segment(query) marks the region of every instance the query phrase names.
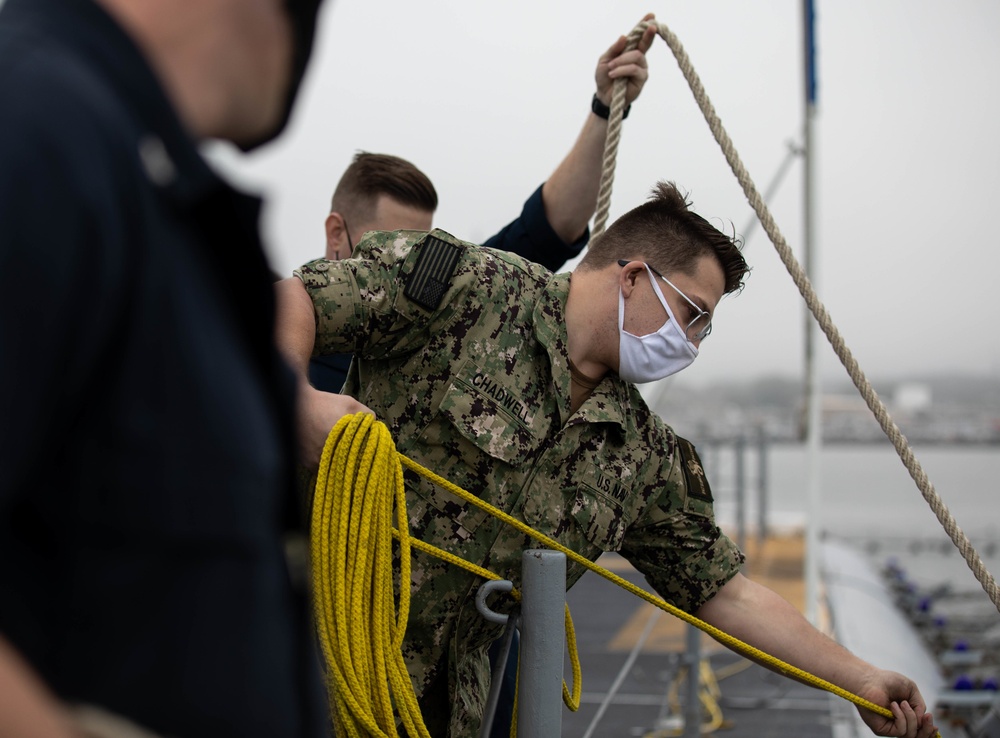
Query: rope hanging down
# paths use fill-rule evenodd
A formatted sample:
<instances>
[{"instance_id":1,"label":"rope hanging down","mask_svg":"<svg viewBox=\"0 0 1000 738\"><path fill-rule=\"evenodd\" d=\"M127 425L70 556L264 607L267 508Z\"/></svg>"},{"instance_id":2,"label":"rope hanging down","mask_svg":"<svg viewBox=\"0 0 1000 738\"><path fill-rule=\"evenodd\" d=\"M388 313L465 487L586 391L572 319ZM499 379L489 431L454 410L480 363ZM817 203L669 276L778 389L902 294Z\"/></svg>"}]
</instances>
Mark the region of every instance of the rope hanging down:
<instances>
[{"instance_id":1,"label":"rope hanging down","mask_svg":"<svg viewBox=\"0 0 1000 738\"><path fill-rule=\"evenodd\" d=\"M985 567L980 557L934 488L908 443L857 362L814 290L806 274L797 261L737 153L678 38L662 22L642 21L629 33L627 48L635 48L644 30L652 23L671 50L713 134L756 214L805 301L864 400L893 446L926 501L995 606L1000 612L1000 591L994 578ZM593 235L596 239L605 230L608 214L625 100L625 79L614 81L611 107Z\"/></svg>"},{"instance_id":2,"label":"rope hanging down","mask_svg":"<svg viewBox=\"0 0 1000 738\"><path fill-rule=\"evenodd\" d=\"M891 711L764 652L695 617L600 566L397 452L387 427L368 413L344 416L331 431L322 454L311 519L311 549L316 620L328 674L334 723L338 736L397 736L393 707L394 701L408 735L428 737L401 652L409 609L409 586L400 587L398 613L394 621L391 538L397 536L400 548L400 582L410 582L410 547L423 549L490 579L497 576L440 549L409 538L401 465L528 536L666 612L699 629L735 651L805 683L827 691L885 717L894 718ZM578 663L573 665L574 698L578 706L581 686ZM393 504L398 528L392 529ZM566 637L573 639L571 626Z\"/></svg>"}]
</instances>

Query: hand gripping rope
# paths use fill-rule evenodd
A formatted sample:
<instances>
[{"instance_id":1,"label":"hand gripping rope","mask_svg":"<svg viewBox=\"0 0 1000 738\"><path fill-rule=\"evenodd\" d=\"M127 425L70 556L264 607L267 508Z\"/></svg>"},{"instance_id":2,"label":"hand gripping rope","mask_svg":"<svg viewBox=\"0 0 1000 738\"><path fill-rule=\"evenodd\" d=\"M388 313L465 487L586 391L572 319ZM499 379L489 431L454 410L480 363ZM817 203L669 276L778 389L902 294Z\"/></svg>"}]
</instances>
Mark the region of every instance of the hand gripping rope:
<instances>
[{"instance_id":1,"label":"hand gripping rope","mask_svg":"<svg viewBox=\"0 0 1000 738\"><path fill-rule=\"evenodd\" d=\"M627 48L635 48L645 29L652 24L670 48L714 136L762 225L810 310L863 398L935 515L959 551L996 608L1000 611L1000 592L996 582L936 491L907 442L853 356L784 238L723 127L680 41L665 24L654 21L642 21L629 33ZM604 231L607 220L624 108L626 81L622 78L614 82L593 237Z\"/></svg>"},{"instance_id":2,"label":"hand gripping rope","mask_svg":"<svg viewBox=\"0 0 1000 738\"><path fill-rule=\"evenodd\" d=\"M402 470L403 465L426 479L642 599L709 634L724 645L787 676L832 693L880 715L893 718L891 711L766 653L681 610L589 560L397 452L387 427L368 413L344 416L329 434L320 462L311 519L311 559L316 621L326 666L334 724L338 736L398 736L395 710L408 735L429 738L401 652L409 609L410 554L415 547L490 579L499 578L484 569L409 536ZM579 703L581 684L572 626L567 613L567 637L573 661L573 696L564 685L564 699L574 711ZM399 541L401 585L397 605L392 568L392 537Z\"/></svg>"}]
</instances>

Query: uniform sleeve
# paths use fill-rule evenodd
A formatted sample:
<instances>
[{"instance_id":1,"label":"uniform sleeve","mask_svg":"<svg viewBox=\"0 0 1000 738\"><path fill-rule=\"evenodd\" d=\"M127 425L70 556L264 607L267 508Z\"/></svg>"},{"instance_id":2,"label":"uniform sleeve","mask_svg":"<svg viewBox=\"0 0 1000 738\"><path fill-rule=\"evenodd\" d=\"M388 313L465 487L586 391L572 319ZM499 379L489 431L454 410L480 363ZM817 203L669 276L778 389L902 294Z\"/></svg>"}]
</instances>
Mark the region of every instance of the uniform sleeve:
<instances>
[{"instance_id":1,"label":"uniform sleeve","mask_svg":"<svg viewBox=\"0 0 1000 738\"><path fill-rule=\"evenodd\" d=\"M650 584L664 599L687 612L693 612L717 593L743 566L744 556L730 539L720 530L715 521L712 494L699 458L692 444L677 436L677 448L661 486L660 496L628 530L621 552L647 579Z\"/></svg>"},{"instance_id":2,"label":"uniform sleeve","mask_svg":"<svg viewBox=\"0 0 1000 738\"><path fill-rule=\"evenodd\" d=\"M314 356L335 353L354 353L366 359L385 359L401 356L418 350L453 320L459 309L464 308L469 287L478 282L478 257L465 243L439 230L427 234L413 231L375 232L367 234L359 243L352 258L338 261L314 260L294 272L303 282L314 306L317 328Z\"/></svg>"},{"instance_id":3,"label":"uniform sleeve","mask_svg":"<svg viewBox=\"0 0 1000 738\"><path fill-rule=\"evenodd\" d=\"M540 185L524 204L521 215L484 243L485 247L512 252L528 260L542 265L551 271L556 272L569 260L577 257L589 241L590 233L588 228L578 240L571 244L566 244L556 233L549 222L545 213L541 187Z\"/></svg>"}]
</instances>

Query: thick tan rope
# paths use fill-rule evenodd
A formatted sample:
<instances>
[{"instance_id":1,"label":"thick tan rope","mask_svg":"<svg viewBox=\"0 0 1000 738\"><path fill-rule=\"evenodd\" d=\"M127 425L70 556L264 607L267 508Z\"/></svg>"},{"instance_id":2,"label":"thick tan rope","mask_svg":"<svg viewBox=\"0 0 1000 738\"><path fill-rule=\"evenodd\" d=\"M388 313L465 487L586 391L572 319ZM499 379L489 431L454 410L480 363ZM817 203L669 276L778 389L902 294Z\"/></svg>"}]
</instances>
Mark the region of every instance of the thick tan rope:
<instances>
[{"instance_id":1,"label":"thick tan rope","mask_svg":"<svg viewBox=\"0 0 1000 738\"><path fill-rule=\"evenodd\" d=\"M653 21L641 21L629 35L627 48L634 48L646 27L652 22L671 50L713 134L756 214L809 308L883 431L892 443L904 465L937 518L966 561L994 605L1000 610L1000 595L995 579L985 567L980 557L943 502L917 460L911 448L859 366L814 290L806 274L797 261L740 159L679 40L664 24ZM611 189L624 108L625 79L617 79L614 84L601 183L593 233L595 238L604 231L609 209Z\"/></svg>"},{"instance_id":2,"label":"thick tan rope","mask_svg":"<svg viewBox=\"0 0 1000 738\"><path fill-rule=\"evenodd\" d=\"M602 171L592 237L597 238L605 229L608 217L617 154L624 114L627 79L623 77L614 80L608 130L606 135L602 165ZM642 21L629 35L626 49L632 49L636 47L643 32L650 22Z\"/></svg>"}]
</instances>

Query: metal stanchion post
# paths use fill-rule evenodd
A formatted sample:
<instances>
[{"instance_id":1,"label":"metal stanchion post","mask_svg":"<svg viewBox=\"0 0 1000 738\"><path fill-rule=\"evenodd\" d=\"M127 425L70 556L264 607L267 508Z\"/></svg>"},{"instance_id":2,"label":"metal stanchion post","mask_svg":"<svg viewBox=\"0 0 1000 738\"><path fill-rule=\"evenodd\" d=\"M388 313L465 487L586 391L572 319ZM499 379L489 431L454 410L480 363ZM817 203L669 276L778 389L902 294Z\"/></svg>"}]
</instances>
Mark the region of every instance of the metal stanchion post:
<instances>
[{"instance_id":1,"label":"metal stanchion post","mask_svg":"<svg viewBox=\"0 0 1000 738\"><path fill-rule=\"evenodd\" d=\"M765 432L761 427L758 432L758 535L760 546L763 546L768 534L767 516L768 500L768 467L767 463L768 449L768 444Z\"/></svg>"},{"instance_id":2,"label":"metal stanchion post","mask_svg":"<svg viewBox=\"0 0 1000 738\"><path fill-rule=\"evenodd\" d=\"M741 551L746 549L746 481L744 453L745 447L745 438L741 436L733 441L733 449L735 460L735 477L737 512L737 544Z\"/></svg>"},{"instance_id":3,"label":"metal stanchion post","mask_svg":"<svg viewBox=\"0 0 1000 738\"><path fill-rule=\"evenodd\" d=\"M701 721L701 707L699 691L700 685L700 648L701 632L692 625L687 625L686 632L686 644L685 661L687 665L687 690L684 714L685 716L683 738L696 738L700 737Z\"/></svg>"},{"instance_id":4,"label":"metal stanchion post","mask_svg":"<svg viewBox=\"0 0 1000 738\"><path fill-rule=\"evenodd\" d=\"M521 636L518 699L517 734L523 738L550 738L561 734L563 657L565 633L566 556L561 552L533 549L522 552L522 597L520 631Z\"/></svg>"}]
</instances>

